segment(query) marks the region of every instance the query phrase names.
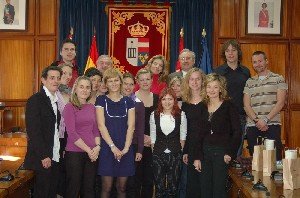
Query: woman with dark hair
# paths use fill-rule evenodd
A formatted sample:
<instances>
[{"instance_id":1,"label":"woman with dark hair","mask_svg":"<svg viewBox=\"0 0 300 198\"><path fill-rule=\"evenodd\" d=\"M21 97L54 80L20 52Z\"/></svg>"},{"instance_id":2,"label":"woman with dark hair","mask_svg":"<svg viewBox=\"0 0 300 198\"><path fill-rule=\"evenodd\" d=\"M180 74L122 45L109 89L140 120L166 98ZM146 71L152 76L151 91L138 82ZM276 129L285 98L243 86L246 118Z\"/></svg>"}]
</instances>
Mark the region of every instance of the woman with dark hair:
<instances>
[{"instance_id":1,"label":"woman with dark hair","mask_svg":"<svg viewBox=\"0 0 300 198\"><path fill-rule=\"evenodd\" d=\"M133 94L135 84L134 77L131 73L127 72L123 74L123 81L122 92L123 96L127 96L129 97L134 101L135 105L135 131L133 137L132 143L135 155L135 165L137 166L140 161L141 161L143 156L142 157L144 146L144 139L145 117L145 108L143 102L135 96L134 92ZM136 176L132 176L128 178L127 185L127 198L135 198L136 196L137 187L136 180Z\"/></svg>"},{"instance_id":2,"label":"woman with dark hair","mask_svg":"<svg viewBox=\"0 0 300 198\"><path fill-rule=\"evenodd\" d=\"M97 69L93 67L86 70L84 75L90 78L90 79L92 83L92 88L91 97L89 101L91 104L95 104L96 100L96 98L100 95L99 92L101 84L102 78L102 73Z\"/></svg>"},{"instance_id":3,"label":"woman with dark hair","mask_svg":"<svg viewBox=\"0 0 300 198\"><path fill-rule=\"evenodd\" d=\"M206 198L223 198L228 197L226 190L226 184L228 172L228 165L231 160L235 158L241 139L241 129L239 119L239 114L235 106L229 99L226 89L226 78L215 73L207 74L204 85L205 89L202 102L200 104L200 112L198 116L199 127L197 141L195 148L194 163L195 169L202 172L201 187L201 197Z\"/></svg>"},{"instance_id":4,"label":"woman with dark hair","mask_svg":"<svg viewBox=\"0 0 300 198\"><path fill-rule=\"evenodd\" d=\"M184 145L186 139L187 127L187 122L186 117L184 112L179 109L176 96L174 92L171 88L167 88L162 91L159 98L158 107L151 115L150 120L150 129L151 145L153 152L153 168L155 184L155 197L175 197L177 192L178 182L180 174L181 156L181 151Z\"/></svg>"},{"instance_id":5,"label":"woman with dark hair","mask_svg":"<svg viewBox=\"0 0 300 198\"><path fill-rule=\"evenodd\" d=\"M96 161L98 157L100 148L100 134L98 130L96 119L96 111L94 105L88 103L91 91L91 82L89 78L84 76L79 76L76 80L73 86L70 102L64 107L63 115L65 122L68 135L65 158L66 162L66 177L67 181L66 198L85 197L93 198L95 196L94 191L94 187L97 167L97 163Z\"/></svg>"}]
</instances>

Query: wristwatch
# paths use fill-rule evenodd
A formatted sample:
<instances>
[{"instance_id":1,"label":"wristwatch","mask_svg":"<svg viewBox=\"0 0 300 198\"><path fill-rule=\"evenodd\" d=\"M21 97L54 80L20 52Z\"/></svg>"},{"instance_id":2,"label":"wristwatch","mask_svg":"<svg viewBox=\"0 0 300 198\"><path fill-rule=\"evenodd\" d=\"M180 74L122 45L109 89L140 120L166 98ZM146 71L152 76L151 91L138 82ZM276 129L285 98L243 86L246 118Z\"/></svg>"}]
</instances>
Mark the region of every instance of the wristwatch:
<instances>
[{"instance_id":1,"label":"wristwatch","mask_svg":"<svg viewBox=\"0 0 300 198\"><path fill-rule=\"evenodd\" d=\"M270 120L266 115L263 119L265 123L266 121L266 124L268 124Z\"/></svg>"},{"instance_id":2,"label":"wristwatch","mask_svg":"<svg viewBox=\"0 0 300 198\"><path fill-rule=\"evenodd\" d=\"M110 144L109 147L112 148L116 146L114 144Z\"/></svg>"}]
</instances>

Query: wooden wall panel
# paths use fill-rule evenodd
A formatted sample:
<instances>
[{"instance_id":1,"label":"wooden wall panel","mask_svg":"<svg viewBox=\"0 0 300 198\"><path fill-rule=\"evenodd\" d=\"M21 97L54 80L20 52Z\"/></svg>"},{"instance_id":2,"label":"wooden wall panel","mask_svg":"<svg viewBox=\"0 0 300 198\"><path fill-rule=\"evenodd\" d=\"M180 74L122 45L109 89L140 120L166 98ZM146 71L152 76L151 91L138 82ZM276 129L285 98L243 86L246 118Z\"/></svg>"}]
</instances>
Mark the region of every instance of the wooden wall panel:
<instances>
[{"instance_id":1,"label":"wooden wall panel","mask_svg":"<svg viewBox=\"0 0 300 198\"><path fill-rule=\"evenodd\" d=\"M287 44L278 43L276 44L263 44L253 43L249 44L241 44L241 48L243 53L243 59L242 63L250 68L251 76L257 75L253 69L251 61L252 53L255 51L260 50L265 52L267 56L269 64L268 66L271 71L277 73L278 73L286 77L286 59L288 48Z\"/></svg>"},{"instance_id":2,"label":"wooden wall panel","mask_svg":"<svg viewBox=\"0 0 300 198\"><path fill-rule=\"evenodd\" d=\"M41 39L37 39L36 44L37 44L36 47L37 51L36 56L38 65L36 73L36 86L34 87L38 88L36 90L37 92L40 85L40 75L42 70L47 66L48 66L55 60L56 56L56 40L53 38L43 38Z\"/></svg>"},{"instance_id":3,"label":"wooden wall panel","mask_svg":"<svg viewBox=\"0 0 300 198\"><path fill-rule=\"evenodd\" d=\"M25 105L28 98L34 93L39 90L40 77L40 73L43 68L56 60L56 46L58 35L57 27L58 20L59 0L27 0L28 4L27 23L27 29L24 31L0 31L0 100L6 103L7 118L5 121L6 128L10 128L13 126L18 126L25 129Z\"/></svg>"},{"instance_id":4,"label":"wooden wall panel","mask_svg":"<svg viewBox=\"0 0 300 198\"><path fill-rule=\"evenodd\" d=\"M49 0L45 1L38 1L38 6L37 10L38 10L37 16L37 20L39 25L37 27L37 33L40 35L55 35L56 31L56 21L58 17L57 14L56 4L56 0Z\"/></svg>"},{"instance_id":5,"label":"wooden wall panel","mask_svg":"<svg viewBox=\"0 0 300 198\"><path fill-rule=\"evenodd\" d=\"M219 29L219 37L229 38L233 38L236 37L236 24L237 26L236 20L235 9L236 11L235 5L233 0L219 0L218 9L218 14L213 16L218 17L218 23L217 25ZM230 12L227 11L231 10L230 11Z\"/></svg>"},{"instance_id":6,"label":"wooden wall panel","mask_svg":"<svg viewBox=\"0 0 300 198\"><path fill-rule=\"evenodd\" d=\"M27 98L31 95L33 91L34 67L34 40L29 38L29 39L18 39L13 40L7 39L0 39L0 58L1 62L0 73L0 86L1 84L0 93L0 99L22 99Z\"/></svg>"},{"instance_id":7,"label":"wooden wall panel","mask_svg":"<svg viewBox=\"0 0 300 198\"><path fill-rule=\"evenodd\" d=\"M300 22L299 18L300 8L300 1L298 0L294 0L293 2L293 6L291 19L292 23L291 30L292 38L298 38L299 40L300 36Z\"/></svg>"},{"instance_id":8,"label":"wooden wall panel","mask_svg":"<svg viewBox=\"0 0 300 198\"><path fill-rule=\"evenodd\" d=\"M25 108L24 106L22 107L6 107L4 112L3 115L3 131L6 132L10 132L12 128L16 127L20 127L22 132L23 131L24 131L26 127L25 126Z\"/></svg>"},{"instance_id":9,"label":"wooden wall panel","mask_svg":"<svg viewBox=\"0 0 300 198\"><path fill-rule=\"evenodd\" d=\"M292 147L299 147L300 143L300 135L299 131L300 125L300 111L291 111L291 129L289 134L292 134L289 137L289 145Z\"/></svg>"},{"instance_id":10,"label":"wooden wall panel","mask_svg":"<svg viewBox=\"0 0 300 198\"><path fill-rule=\"evenodd\" d=\"M290 92L290 98L291 104L300 104L300 43L296 44L291 44L291 75Z\"/></svg>"}]
</instances>

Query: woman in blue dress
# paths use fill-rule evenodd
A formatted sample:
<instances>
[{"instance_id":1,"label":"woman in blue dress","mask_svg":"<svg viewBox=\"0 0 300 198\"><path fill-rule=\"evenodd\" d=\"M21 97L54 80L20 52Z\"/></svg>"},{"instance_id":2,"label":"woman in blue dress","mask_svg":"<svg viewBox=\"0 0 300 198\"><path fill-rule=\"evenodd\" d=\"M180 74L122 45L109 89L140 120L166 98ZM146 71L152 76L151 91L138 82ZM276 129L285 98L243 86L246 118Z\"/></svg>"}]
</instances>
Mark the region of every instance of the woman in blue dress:
<instances>
[{"instance_id":1,"label":"woman in blue dress","mask_svg":"<svg viewBox=\"0 0 300 198\"><path fill-rule=\"evenodd\" d=\"M135 123L135 112L134 103L131 98L121 95L122 75L119 71L113 68L110 68L104 72L104 82L108 89L108 95L99 96L96 101L96 110L98 127L102 135L101 144L101 148L99 156L99 160L98 175L101 175L102 185L101 198L109 198L113 182L113 177L117 178L116 186L119 198L126 197L126 187L127 177L135 175L134 160L134 154L131 146Z\"/></svg>"}]
</instances>

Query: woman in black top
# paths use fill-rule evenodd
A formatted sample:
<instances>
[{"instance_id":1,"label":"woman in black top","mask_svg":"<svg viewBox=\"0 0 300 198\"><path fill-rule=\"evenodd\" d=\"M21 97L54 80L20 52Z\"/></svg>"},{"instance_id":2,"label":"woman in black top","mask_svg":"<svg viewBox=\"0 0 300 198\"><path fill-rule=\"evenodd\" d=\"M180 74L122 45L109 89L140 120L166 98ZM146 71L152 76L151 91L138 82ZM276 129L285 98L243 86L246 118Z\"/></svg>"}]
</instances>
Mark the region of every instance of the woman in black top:
<instances>
[{"instance_id":1,"label":"woman in black top","mask_svg":"<svg viewBox=\"0 0 300 198\"><path fill-rule=\"evenodd\" d=\"M199 105L202 100L201 94L203 86L203 82L205 75L201 69L197 68L192 68L186 75L183 81L183 86L182 95L183 101L181 109L186 113L187 121L187 137L185 145L183 151L183 160L184 164L183 166L179 189L180 189L179 196L181 198L187 197L188 198L200 197L200 184L201 174L197 171L195 169L193 165L194 157L193 151L194 149L197 132L199 129L199 125L198 121L199 117Z\"/></svg>"},{"instance_id":2,"label":"woman in black top","mask_svg":"<svg viewBox=\"0 0 300 198\"><path fill-rule=\"evenodd\" d=\"M150 130L150 126L149 122L151 113L157 108L158 100L158 95L152 93L150 90L152 83L152 74L150 70L142 68L138 71L136 75L136 80L139 86L139 90L135 92L136 97L141 100L144 104L145 108L145 119L144 142L144 148L142 156L143 156L141 161L137 163L136 172L136 176L137 190L135 198L152 198L153 194L154 180L153 176L152 163L152 154L151 145Z\"/></svg>"},{"instance_id":3,"label":"woman in black top","mask_svg":"<svg viewBox=\"0 0 300 198\"><path fill-rule=\"evenodd\" d=\"M233 103L229 100L226 89L226 79L218 74L213 73L206 76L205 83L204 82L205 90L203 100L200 104L199 123L200 126L198 132L198 142L195 151L195 158L194 163L195 169L202 172L201 187L202 188L201 195L202 198L219 198L228 197L226 190L226 182L228 171L228 165L231 160L235 158L241 139L241 129L239 119L239 114Z\"/></svg>"}]
</instances>

